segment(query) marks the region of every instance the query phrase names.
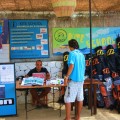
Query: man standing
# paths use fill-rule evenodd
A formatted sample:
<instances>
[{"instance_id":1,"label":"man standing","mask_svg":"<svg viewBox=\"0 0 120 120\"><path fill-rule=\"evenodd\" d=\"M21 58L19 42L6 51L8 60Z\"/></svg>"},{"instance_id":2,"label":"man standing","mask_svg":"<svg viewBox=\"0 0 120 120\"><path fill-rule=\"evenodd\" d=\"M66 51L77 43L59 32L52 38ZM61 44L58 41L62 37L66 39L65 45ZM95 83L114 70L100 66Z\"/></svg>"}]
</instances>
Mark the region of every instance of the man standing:
<instances>
[{"instance_id":1,"label":"man standing","mask_svg":"<svg viewBox=\"0 0 120 120\"><path fill-rule=\"evenodd\" d=\"M85 72L85 58L83 54L78 50L79 48L78 42L74 39L71 39L68 43L70 51L72 52L69 53L68 60L68 71L65 77L64 76L64 81L67 86L65 93L65 97L64 97L66 112L66 116L65 120L69 120L71 119L70 115L71 109L71 102L75 102L76 99L77 101L77 112L75 118L75 120L80 120L80 114L82 109L83 103L83 98L84 100L83 93L84 76Z\"/></svg>"},{"instance_id":2,"label":"man standing","mask_svg":"<svg viewBox=\"0 0 120 120\"><path fill-rule=\"evenodd\" d=\"M50 92L51 88L47 87L46 88L32 89L31 88L30 92L32 96L32 101L33 105L37 105L38 106L42 105L43 106L48 106L44 104L40 101L41 100L39 99L44 97ZM43 67L42 66L42 61L41 60L37 60L36 63L36 67L29 71L27 75L24 77L28 77L33 75L33 73L45 73L46 75L45 81L49 79L50 79L50 75L47 69ZM40 95L37 93L41 92L41 94Z\"/></svg>"}]
</instances>

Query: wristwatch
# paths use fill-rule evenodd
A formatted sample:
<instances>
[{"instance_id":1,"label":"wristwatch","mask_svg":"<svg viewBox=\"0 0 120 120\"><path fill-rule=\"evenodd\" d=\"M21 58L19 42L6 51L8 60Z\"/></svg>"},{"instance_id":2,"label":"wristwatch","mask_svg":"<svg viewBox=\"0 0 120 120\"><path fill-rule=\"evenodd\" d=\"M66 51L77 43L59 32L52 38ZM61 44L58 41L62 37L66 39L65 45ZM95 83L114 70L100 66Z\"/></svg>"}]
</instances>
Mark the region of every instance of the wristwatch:
<instances>
[{"instance_id":1,"label":"wristwatch","mask_svg":"<svg viewBox=\"0 0 120 120\"><path fill-rule=\"evenodd\" d=\"M64 76L64 80L65 79L67 78L68 80L69 76Z\"/></svg>"}]
</instances>

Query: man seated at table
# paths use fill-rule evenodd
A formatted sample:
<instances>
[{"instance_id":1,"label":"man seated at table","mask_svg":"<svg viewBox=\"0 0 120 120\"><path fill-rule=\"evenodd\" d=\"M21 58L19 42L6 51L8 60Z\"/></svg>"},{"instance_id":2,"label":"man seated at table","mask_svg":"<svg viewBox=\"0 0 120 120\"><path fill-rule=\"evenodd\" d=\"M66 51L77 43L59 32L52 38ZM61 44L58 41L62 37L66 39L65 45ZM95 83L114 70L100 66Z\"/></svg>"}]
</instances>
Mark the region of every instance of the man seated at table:
<instances>
[{"instance_id":1,"label":"man seated at table","mask_svg":"<svg viewBox=\"0 0 120 120\"><path fill-rule=\"evenodd\" d=\"M46 104L39 100L42 98L43 98L50 92L51 88L47 87L46 88L42 88L30 89L30 92L32 96L32 104L38 106L45 106L43 107L48 106ZM43 67L42 66L42 61L41 60L37 60L36 63L36 67L30 70L27 75L24 76L27 77L33 76L34 73L45 73L45 81L44 82L49 79L50 79L50 75L47 69Z\"/></svg>"}]
</instances>

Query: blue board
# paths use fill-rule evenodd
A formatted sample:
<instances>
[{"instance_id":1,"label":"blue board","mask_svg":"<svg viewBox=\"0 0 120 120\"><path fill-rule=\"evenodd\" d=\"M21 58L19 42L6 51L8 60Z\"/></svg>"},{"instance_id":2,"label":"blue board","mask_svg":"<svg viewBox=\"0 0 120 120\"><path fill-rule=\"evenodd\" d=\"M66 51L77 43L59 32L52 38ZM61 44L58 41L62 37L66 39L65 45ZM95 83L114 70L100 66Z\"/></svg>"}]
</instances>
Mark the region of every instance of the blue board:
<instances>
[{"instance_id":1,"label":"blue board","mask_svg":"<svg viewBox=\"0 0 120 120\"><path fill-rule=\"evenodd\" d=\"M48 58L49 56L49 48L48 31L48 21L46 20L9 20L10 38L10 57L11 59L30 58Z\"/></svg>"},{"instance_id":2,"label":"blue board","mask_svg":"<svg viewBox=\"0 0 120 120\"><path fill-rule=\"evenodd\" d=\"M16 103L16 91L15 76L15 67L14 67L15 65L11 63L3 63L1 64L0 65L0 116L6 116L15 115L17 114Z\"/></svg>"}]
</instances>

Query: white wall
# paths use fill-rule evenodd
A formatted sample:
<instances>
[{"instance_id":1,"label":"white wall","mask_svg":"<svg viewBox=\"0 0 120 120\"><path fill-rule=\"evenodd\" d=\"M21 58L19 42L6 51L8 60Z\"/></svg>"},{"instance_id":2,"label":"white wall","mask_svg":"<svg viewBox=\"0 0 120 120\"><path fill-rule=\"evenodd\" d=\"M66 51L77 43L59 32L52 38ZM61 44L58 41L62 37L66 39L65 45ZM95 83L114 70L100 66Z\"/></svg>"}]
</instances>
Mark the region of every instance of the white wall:
<instances>
[{"instance_id":1,"label":"white wall","mask_svg":"<svg viewBox=\"0 0 120 120\"><path fill-rule=\"evenodd\" d=\"M52 78L55 77L62 77L62 73L63 65L62 61L51 61L47 62L43 62L43 67L47 68L47 69L49 72ZM29 71L35 67L35 62L23 62L19 63L15 63L15 71L16 77L21 76L22 76L26 75Z\"/></svg>"},{"instance_id":2,"label":"white wall","mask_svg":"<svg viewBox=\"0 0 120 120\"><path fill-rule=\"evenodd\" d=\"M62 77L62 73L63 63L62 61L51 61L49 62L43 62L43 66L47 68L47 69L50 73L51 77ZM16 77L21 76L23 76L28 73L31 68L32 70L35 66L35 62L24 62L22 63L15 63L15 71ZM24 94L25 96L25 91L16 90L18 91L16 91L17 95L16 93L17 97L17 103L20 104L24 103L25 102L25 98ZM27 99L30 104L31 102L31 94L29 93ZM51 101L52 97L52 96L51 92L48 96L48 100Z\"/></svg>"}]
</instances>

